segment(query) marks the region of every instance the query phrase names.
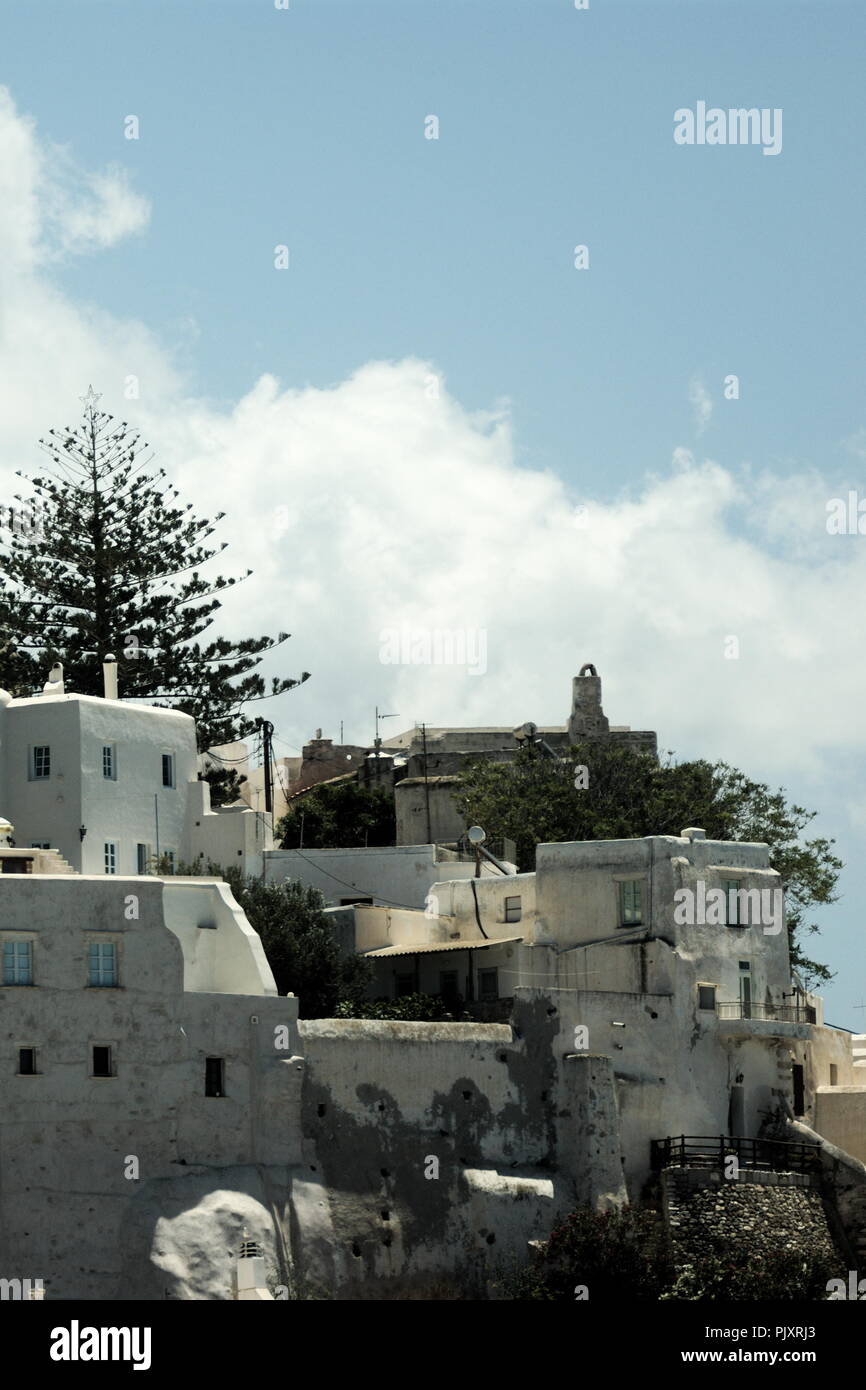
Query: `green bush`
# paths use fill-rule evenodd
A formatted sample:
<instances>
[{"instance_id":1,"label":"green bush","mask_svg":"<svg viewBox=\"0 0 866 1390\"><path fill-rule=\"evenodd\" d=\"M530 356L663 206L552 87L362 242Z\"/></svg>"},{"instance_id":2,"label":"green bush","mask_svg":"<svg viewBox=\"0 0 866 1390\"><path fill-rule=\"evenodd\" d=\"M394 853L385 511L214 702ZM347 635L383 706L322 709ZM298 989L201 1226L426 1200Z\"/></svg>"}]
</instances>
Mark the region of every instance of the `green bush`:
<instances>
[{"instance_id":1,"label":"green bush","mask_svg":"<svg viewBox=\"0 0 866 1390\"><path fill-rule=\"evenodd\" d=\"M341 1018L358 1018L409 1021L454 1021L455 1017L441 997L417 993L392 999L378 999L373 1001L343 1000L337 1005L334 1016Z\"/></svg>"}]
</instances>

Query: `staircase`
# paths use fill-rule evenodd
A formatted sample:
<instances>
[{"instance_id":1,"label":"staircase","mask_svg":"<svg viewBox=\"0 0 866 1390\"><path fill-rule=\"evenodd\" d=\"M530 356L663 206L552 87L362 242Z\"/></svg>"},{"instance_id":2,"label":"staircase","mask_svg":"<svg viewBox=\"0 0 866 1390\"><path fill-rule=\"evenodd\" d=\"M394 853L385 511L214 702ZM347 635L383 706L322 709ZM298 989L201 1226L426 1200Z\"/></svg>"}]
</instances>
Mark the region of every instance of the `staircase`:
<instances>
[{"instance_id":1,"label":"staircase","mask_svg":"<svg viewBox=\"0 0 866 1390\"><path fill-rule=\"evenodd\" d=\"M69 875L77 875L77 872L61 854L57 849L38 850L38 867L34 872L46 874Z\"/></svg>"}]
</instances>

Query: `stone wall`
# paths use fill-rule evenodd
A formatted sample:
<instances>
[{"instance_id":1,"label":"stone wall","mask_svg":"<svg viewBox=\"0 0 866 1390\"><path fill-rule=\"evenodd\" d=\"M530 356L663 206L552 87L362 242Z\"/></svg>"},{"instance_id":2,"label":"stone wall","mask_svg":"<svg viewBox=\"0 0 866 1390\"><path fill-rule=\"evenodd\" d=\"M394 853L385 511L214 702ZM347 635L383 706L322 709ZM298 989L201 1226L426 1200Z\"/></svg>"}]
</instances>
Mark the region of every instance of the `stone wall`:
<instances>
[{"instance_id":1,"label":"stone wall","mask_svg":"<svg viewBox=\"0 0 866 1390\"><path fill-rule=\"evenodd\" d=\"M556 1027L542 1005L522 1009L520 1030L497 1024L423 1024L365 1020L317 1020L299 1024L305 1063L302 1109L305 1160L292 1185L295 1266L302 1283L321 1286L336 1298L366 1299L428 1297L478 1294L503 1260L525 1258L528 1240L546 1238L554 1224L578 1204L596 1206L624 1199L613 1074L609 1058L585 1054L556 1058L551 1046Z\"/></svg>"},{"instance_id":2,"label":"stone wall","mask_svg":"<svg viewBox=\"0 0 866 1390\"><path fill-rule=\"evenodd\" d=\"M824 1253L829 1259L844 1265L835 1247L821 1193L811 1177L804 1174L741 1169L738 1179L725 1179L720 1171L701 1168L666 1169L661 1176L663 1206L677 1266L683 1265L708 1252L714 1238L729 1239L746 1250L769 1255L781 1251L806 1254Z\"/></svg>"}]
</instances>

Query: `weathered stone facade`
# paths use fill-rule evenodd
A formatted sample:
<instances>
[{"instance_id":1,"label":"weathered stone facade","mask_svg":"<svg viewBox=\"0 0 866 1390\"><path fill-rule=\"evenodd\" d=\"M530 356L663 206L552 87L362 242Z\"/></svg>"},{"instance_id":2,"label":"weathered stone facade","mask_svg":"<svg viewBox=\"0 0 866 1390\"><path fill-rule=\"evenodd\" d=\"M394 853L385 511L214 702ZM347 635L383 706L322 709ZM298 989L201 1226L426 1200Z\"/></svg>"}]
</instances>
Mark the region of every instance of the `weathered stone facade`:
<instances>
[{"instance_id":1,"label":"weathered stone facade","mask_svg":"<svg viewBox=\"0 0 866 1390\"><path fill-rule=\"evenodd\" d=\"M737 1179L726 1179L720 1170L686 1167L666 1169L661 1175L663 1203L676 1265L681 1267L706 1254L715 1239L729 1241L743 1249L768 1256L780 1252L788 1254L823 1254L828 1260L846 1269L845 1258L836 1248L820 1190L811 1176L801 1173L741 1169Z\"/></svg>"}]
</instances>

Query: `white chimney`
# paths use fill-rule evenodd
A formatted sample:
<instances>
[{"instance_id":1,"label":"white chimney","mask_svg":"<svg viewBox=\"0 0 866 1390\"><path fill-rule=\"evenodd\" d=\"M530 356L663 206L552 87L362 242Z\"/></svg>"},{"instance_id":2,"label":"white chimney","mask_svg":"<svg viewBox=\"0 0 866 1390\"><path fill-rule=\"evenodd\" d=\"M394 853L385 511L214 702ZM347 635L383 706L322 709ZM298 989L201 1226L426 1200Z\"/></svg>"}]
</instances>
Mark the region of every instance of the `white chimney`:
<instances>
[{"instance_id":1,"label":"white chimney","mask_svg":"<svg viewBox=\"0 0 866 1390\"><path fill-rule=\"evenodd\" d=\"M112 700L118 700L118 682L116 657L112 654L108 654L104 659L103 664L104 692L104 698Z\"/></svg>"}]
</instances>

